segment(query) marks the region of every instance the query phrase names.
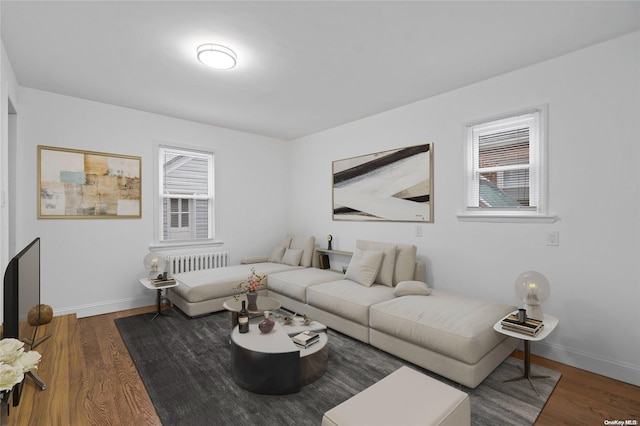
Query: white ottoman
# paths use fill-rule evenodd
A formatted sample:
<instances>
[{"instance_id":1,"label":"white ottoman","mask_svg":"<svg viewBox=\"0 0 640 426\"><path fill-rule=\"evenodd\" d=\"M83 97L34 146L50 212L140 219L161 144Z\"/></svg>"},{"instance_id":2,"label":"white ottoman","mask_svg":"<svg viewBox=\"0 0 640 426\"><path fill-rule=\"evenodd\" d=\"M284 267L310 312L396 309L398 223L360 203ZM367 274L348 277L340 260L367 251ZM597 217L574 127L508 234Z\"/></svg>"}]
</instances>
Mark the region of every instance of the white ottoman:
<instances>
[{"instance_id":1,"label":"white ottoman","mask_svg":"<svg viewBox=\"0 0 640 426\"><path fill-rule=\"evenodd\" d=\"M379 426L442 425L462 426L470 425L470 402L467 394L421 373L404 366L363 391L325 413L322 422L322 426L345 426L349 425L360 426Z\"/></svg>"}]
</instances>

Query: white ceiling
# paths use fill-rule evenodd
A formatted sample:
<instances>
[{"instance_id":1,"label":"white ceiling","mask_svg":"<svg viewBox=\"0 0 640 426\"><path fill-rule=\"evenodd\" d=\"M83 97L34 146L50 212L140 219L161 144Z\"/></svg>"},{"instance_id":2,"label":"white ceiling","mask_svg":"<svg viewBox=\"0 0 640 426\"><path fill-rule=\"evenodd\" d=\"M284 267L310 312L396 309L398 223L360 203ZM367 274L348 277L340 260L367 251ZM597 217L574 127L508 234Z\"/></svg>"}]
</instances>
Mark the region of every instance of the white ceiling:
<instances>
[{"instance_id":1,"label":"white ceiling","mask_svg":"<svg viewBox=\"0 0 640 426\"><path fill-rule=\"evenodd\" d=\"M1 37L20 85L28 87L284 139L297 138L499 75L640 29L640 1L467 2L445 1L290 1L286 2L204 1L69 1L1 1ZM232 70L216 71L199 63L195 58L196 46L205 43L223 43L236 51L239 65Z\"/></svg>"}]
</instances>

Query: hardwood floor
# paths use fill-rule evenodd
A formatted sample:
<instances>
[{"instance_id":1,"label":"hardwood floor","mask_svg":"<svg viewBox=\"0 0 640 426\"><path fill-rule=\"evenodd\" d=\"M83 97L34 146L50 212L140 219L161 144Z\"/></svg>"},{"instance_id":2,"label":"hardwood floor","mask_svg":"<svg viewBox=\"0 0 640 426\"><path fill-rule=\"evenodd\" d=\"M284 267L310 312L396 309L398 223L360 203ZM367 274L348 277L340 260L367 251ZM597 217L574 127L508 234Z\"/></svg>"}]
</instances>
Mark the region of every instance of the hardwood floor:
<instances>
[{"instance_id":1,"label":"hardwood floor","mask_svg":"<svg viewBox=\"0 0 640 426\"><path fill-rule=\"evenodd\" d=\"M87 394L84 404L87 413L88 423L92 425L162 425L117 328L114 322L115 318L154 310L142 309L79 319L78 322L86 368L86 372L83 379Z\"/></svg>"},{"instance_id":2,"label":"hardwood floor","mask_svg":"<svg viewBox=\"0 0 640 426\"><path fill-rule=\"evenodd\" d=\"M17 407L10 407L9 420L9 425L86 425L86 411L82 405L85 398L84 388L82 384L84 367L82 353L80 344L78 324L75 315L56 316L51 323L38 327L38 338L51 333L49 338L35 348L43 357L36 372L47 387L45 391L39 390L34 381L27 378L24 385L20 403Z\"/></svg>"},{"instance_id":3,"label":"hardwood floor","mask_svg":"<svg viewBox=\"0 0 640 426\"><path fill-rule=\"evenodd\" d=\"M43 343L37 348L43 355L38 375L47 383L48 389L43 392L32 383L27 381L20 406L12 408L9 419L11 425L136 425L161 425L160 421L114 322L116 318L154 311L154 307L150 307L79 319L72 315L57 317L41 330L41 334L52 333L53 337ZM640 422L640 387L635 386L532 355L532 363L561 372L562 376L535 425L603 425L605 420L635 420ZM522 357L522 353L515 353L515 357Z\"/></svg>"}]
</instances>

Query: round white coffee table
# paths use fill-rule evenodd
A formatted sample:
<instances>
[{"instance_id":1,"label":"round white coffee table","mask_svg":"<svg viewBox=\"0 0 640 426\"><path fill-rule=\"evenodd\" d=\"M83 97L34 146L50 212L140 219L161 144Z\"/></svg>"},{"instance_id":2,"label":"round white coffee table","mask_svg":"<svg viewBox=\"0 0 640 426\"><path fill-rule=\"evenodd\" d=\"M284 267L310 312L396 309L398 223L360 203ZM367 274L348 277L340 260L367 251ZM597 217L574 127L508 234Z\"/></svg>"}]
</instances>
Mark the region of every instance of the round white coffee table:
<instances>
[{"instance_id":1,"label":"round white coffee table","mask_svg":"<svg viewBox=\"0 0 640 426\"><path fill-rule=\"evenodd\" d=\"M310 383L322 376L326 370L328 355L328 338L325 332L319 332L320 340L316 343L304 349L299 349L293 342L280 323L276 320L273 331L264 335L259 331L257 323L251 322L249 333L239 333L237 325L233 330L231 336L231 349L232 371L234 379L238 385L252 392L261 394L280 395L299 392L300 387Z\"/></svg>"},{"instance_id":2,"label":"round white coffee table","mask_svg":"<svg viewBox=\"0 0 640 426\"><path fill-rule=\"evenodd\" d=\"M547 378L550 376L531 375L531 362L530 343L543 340L556 328L559 322L558 318L543 313L544 318L543 321L544 326L536 336L531 336L502 328L501 323L502 319L494 324L493 329L505 335L523 340L524 346L524 372L522 376L507 380L505 382L517 381L527 379L537 395L540 395L533 384L532 379ZM511 314L517 314L517 311L516 311Z\"/></svg>"}]
</instances>

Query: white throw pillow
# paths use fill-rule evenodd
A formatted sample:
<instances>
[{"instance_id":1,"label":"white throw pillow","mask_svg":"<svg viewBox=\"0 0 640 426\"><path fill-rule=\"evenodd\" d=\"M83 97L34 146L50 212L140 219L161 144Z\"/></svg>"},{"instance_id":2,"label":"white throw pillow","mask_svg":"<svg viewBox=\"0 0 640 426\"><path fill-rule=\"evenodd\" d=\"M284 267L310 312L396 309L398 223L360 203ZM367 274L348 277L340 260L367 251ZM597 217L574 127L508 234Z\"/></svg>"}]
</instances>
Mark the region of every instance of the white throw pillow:
<instances>
[{"instance_id":1,"label":"white throw pillow","mask_svg":"<svg viewBox=\"0 0 640 426\"><path fill-rule=\"evenodd\" d=\"M426 296L430 294L431 290L426 283L419 281L403 281L398 283L394 290L394 296L398 297L402 296L411 295L422 295Z\"/></svg>"},{"instance_id":2,"label":"white throw pillow","mask_svg":"<svg viewBox=\"0 0 640 426\"><path fill-rule=\"evenodd\" d=\"M283 258L285 251L285 247L279 246L278 246L273 249L268 261L271 262L278 263L282 263Z\"/></svg>"},{"instance_id":3,"label":"white throw pillow","mask_svg":"<svg viewBox=\"0 0 640 426\"><path fill-rule=\"evenodd\" d=\"M299 266L303 251L302 249L291 249L287 248L284 253L282 260L282 263L292 266Z\"/></svg>"},{"instance_id":4,"label":"white throw pillow","mask_svg":"<svg viewBox=\"0 0 640 426\"><path fill-rule=\"evenodd\" d=\"M389 287L393 287L394 270L396 265L396 261L397 245L391 243L377 242L361 240L356 240L356 247L363 250L369 250L382 251L384 254L380 269L374 283L382 284Z\"/></svg>"},{"instance_id":5,"label":"white throw pillow","mask_svg":"<svg viewBox=\"0 0 640 426\"><path fill-rule=\"evenodd\" d=\"M364 250L356 249L345 274L345 279L351 280L367 287L370 287L374 282L380 268L384 254L382 251Z\"/></svg>"},{"instance_id":6,"label":"white throw pillow","mask_svg":"<svg viewBox=\"0 0 640 426\"><path fill-rule=\"evenodd\" d=\"M312 261L314 250L315 241L315 237L309 236L289 235L290 239L290 244L287 248L295 249L299 249L303 250L303 252L299 263L301 266L308 267L312 265Z\"/></svg>"}]
</instances>

